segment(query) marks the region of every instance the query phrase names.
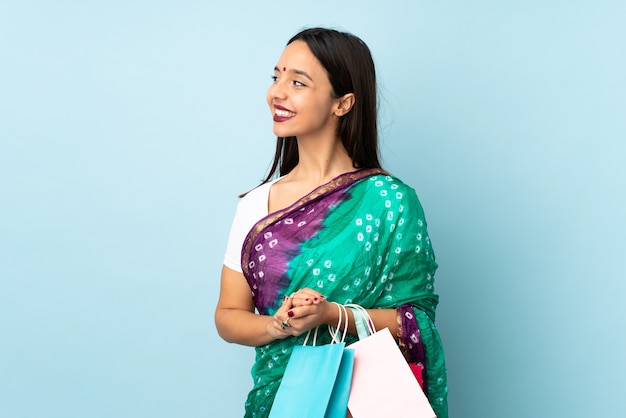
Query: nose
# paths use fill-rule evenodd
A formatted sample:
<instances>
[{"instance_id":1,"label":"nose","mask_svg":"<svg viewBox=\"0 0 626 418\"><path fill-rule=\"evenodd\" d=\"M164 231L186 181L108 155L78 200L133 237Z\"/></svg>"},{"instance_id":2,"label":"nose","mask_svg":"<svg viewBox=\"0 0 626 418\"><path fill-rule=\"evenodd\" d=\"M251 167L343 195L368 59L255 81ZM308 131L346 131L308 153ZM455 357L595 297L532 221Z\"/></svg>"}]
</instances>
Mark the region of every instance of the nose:
<instances>
[{"instance_id":1,"label":"nose","mask_svg":"<svg viewBox=\"0 0 626 418\"><path fill-rule=\"evenodd\" d=\"M268 90L268 98L273 99L285 99L286 97L286 89L283 83L282 83L280 79L271 84Z\"/></svg>"}]
</instances>

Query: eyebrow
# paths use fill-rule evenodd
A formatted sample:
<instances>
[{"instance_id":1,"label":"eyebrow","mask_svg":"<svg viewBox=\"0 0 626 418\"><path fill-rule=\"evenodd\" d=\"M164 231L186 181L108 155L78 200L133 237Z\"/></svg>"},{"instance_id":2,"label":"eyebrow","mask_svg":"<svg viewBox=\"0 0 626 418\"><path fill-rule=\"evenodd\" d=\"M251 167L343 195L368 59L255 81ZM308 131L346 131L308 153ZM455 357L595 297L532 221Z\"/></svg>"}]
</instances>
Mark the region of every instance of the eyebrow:
<instances>
[{"instance_id":1,"label":"eyebrow","mask_svg":"<svg viewBox=\"0 0 626 418\"><path fill-rule=\"evenodd\" d=\"M295 69L293 70L288 70L293 72L296 74L301 75L307 78L311 81L313 82L313 80L309 74L304 71ZM274 68L274 71L281 72L281 71L276 65Z\"/></svg>"}]
</instances>

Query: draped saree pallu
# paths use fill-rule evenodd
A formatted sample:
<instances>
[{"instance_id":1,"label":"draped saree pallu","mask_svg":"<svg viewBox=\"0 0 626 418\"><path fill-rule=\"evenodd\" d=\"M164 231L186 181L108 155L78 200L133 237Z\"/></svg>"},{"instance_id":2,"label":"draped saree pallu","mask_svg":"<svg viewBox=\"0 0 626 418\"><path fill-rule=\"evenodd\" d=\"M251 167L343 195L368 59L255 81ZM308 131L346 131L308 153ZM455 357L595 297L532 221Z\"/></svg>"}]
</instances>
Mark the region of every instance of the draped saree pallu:
<instances>
[{"instance_id":1,"label":"draped saree pallu","mask_svg":"<svg viewBox=\"0 0 626 418\"><path fill-rule=\"evenodd\" d=\"M242 269L251 289L257 311L264 315L273 315L283 301L283 297L306 287L320 291L328 300L342 304L355 303L367 308L397 309L400 347L408 361L423 366L424 389L438 417L447 418L447 387L443 350L434 322L438 298L433 289L434 273L437 267L428 235L423 210L413 189L379 169L368 169L344 174L321 186L288 208L272 213L258 222L249 233L242 248ZM246 417L267 417L293 347L303 343L303 336L274 341L267 345L256 348L256 360L252 370L254 386L246 402ZM330 337L324 327L320 327L319 345L330 342Z\"/></svg>"}]
</instances>

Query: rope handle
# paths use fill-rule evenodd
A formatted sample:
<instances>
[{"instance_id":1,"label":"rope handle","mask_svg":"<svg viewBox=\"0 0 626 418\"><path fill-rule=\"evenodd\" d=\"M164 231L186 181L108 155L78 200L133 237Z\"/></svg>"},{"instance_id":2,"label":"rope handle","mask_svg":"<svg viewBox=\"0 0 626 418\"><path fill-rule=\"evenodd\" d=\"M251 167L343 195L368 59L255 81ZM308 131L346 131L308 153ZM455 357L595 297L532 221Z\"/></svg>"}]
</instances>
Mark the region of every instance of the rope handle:
<instances>
[{"instance_id":1,"label":"rope handle","mask_svg":"<svg viewBox=\"0 0 626 418\"><path fill-rule=\"evenodd\" d=\"M359 305L355 304L346 304L345 307L351 310L353 313L358 336L360 340L364 339L373 334L376 333L376 329L372 320L369 314L366 309Z\"/></svg>"},{"instance_id":2,"label":"rope handle","mask_svg":"<svg viewBox=\"0 0 626 418\"><path fill-rule=\"evenodd\" d=\"M328 326L328 330L331 337L331 344L340 343L345 342L345 338L347 334L348 326L348 316L346 307L336 302L332 302L338 307L338 323L336 327ZM316 346L319 326L314 329L315 331L313 337L313 346ZM307 345L312 329L310 329L307 333L303 343L303 346ZM343 324L343 333L340 331Z\"/></svg>"}]
</instances>

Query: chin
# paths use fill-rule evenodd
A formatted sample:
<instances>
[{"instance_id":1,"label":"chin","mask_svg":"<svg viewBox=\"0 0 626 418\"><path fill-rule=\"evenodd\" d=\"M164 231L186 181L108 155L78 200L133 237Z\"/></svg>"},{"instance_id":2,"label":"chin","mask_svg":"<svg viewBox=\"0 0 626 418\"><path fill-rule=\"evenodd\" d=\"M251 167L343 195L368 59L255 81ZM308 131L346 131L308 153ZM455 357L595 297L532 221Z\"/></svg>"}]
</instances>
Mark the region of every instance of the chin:
<instances>
[{"instance_id":1,"label":"chin","mask_svg":"<svg viewBox=\"0 0 626 418\"><path fill-rule=\"evenodd\" d=\"M293 132L287 131L283 129L273 129L273 133L278 137L289 137L296 136Z\"/></svg>"}]
</instances>

